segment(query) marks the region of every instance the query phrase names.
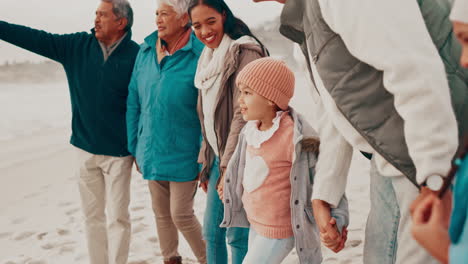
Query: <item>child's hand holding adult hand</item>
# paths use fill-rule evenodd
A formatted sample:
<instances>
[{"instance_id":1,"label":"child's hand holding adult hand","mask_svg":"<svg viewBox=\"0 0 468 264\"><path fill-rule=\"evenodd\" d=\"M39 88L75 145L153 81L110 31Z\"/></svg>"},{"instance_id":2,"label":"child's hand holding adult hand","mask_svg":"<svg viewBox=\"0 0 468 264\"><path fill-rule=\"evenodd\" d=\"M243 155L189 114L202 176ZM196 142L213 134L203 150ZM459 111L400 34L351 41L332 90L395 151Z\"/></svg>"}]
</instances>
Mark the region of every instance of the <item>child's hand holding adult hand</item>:
<instances>
[{"instance_id":1,"label":"child's hand holding adult hand","mask_svg":"<svg viewBox=\"0 0 468 264\"><path fill-rule=\"evenodd\" d=\"M312 203L315 221L316 221L318 226L322 243L327 247L336 253L340 251L344 248L344 244L347 238L347 229L343 228L342 235L338 230L336 223L336 219L331 217L330 208L329 204L323 201L319 200L313 200Z\"/></svg>"}]
</instances>

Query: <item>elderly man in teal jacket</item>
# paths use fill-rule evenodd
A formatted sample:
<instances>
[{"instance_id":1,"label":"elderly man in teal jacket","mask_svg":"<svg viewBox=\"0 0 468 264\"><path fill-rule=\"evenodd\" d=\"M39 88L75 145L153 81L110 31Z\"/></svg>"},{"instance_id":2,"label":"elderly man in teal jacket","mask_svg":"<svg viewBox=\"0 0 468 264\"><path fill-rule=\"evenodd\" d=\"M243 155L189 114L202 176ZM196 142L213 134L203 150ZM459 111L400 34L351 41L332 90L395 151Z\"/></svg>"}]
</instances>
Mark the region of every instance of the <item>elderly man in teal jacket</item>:
<instances>
[{"instance_id":1,"label":"elderly man in teal jacket","mask_svg":"<svg viewBox=\"0 0 468 264\"><path fill-rule=\"evenodd\" d=\"M96 12L95 26L91 34L84 32L62 35L53 34L22 26L0 21L0 39L56 61L63 65L68 79L72 109L72 134L70 142L78 151L79 187L85 219L86 231L88 241L89 263L96 264L122 264L127 263L131 230L128 210L130 195L130 182L133 159L127 149L126 120L126 101L128 94L128 86L139 45L131 40L131 28L133 21L133 14L129 3L125 0L102 0ZM107 202L107 221L105 212Z\"/></svg>"},{"instance_id":2,"label":"elderly man in teal jacket","mask_svg":"<svg viewBox=\"0 0 468 264\"><path fill-rule=\"evenodd\" d=\"M161 250L165 264L181 264L181 257L178 252L178 230L182 233L200 263L206 263L206 249L202 236L201 225L194 214L193 205L197 184L198 165L197 161L200 145L201 128L196 109L198 92L194 85L194 80L198 59L204 46L194 35L190 27L187 13L189 1L161 0L156 13L158 30L150 34L141 45L136 61L129 88L127 111L127 122L129 150L136 159L138 167L149 186Z\"/></svg>"}]
</instances>

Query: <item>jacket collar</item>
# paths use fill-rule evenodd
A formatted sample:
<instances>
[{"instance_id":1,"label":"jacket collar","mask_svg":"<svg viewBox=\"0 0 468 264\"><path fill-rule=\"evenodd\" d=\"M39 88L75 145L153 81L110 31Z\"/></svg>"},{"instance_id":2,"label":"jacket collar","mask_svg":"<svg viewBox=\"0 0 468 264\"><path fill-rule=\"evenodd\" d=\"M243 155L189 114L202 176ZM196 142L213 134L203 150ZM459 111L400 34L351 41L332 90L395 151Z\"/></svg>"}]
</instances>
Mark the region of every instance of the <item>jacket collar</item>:
<instances>
[{"instance_id":1,"label":"jacket collar","mask_svg":"<svg viewBox=\"0 0 468 264\"><path fill-rule=\"evenodd\" d=\"M289 111L294 122L294 129L293 140L294 144L297 144L303 140L301 139L308 138L319 138L318 134L315 130L309 123L303 115L297 112L294 108L290 107Z\"/></svg>"},{"instance_id":2,"label":"jacket collar","mask_svg":"<svg viewBox=\"0 0 468 264\"><path fill-rule=\"evenodd\" d=\"M122 44L131 40L132 35L132 31L131 29L126 32L126 35L122 40L120 44ZM93 28L90 30L92 34L95 39L95 40L99 42L99 41L95 36L95 29Z\"/></svg>"}]
</instances>

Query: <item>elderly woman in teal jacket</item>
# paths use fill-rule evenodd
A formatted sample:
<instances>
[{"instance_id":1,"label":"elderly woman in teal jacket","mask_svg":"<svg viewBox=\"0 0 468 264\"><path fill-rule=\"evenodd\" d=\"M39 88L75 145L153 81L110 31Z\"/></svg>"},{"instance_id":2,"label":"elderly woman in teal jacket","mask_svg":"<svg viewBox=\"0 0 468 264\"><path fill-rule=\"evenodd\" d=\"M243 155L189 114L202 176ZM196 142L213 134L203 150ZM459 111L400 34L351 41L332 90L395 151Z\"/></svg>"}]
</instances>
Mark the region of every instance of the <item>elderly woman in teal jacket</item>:
<instances>
[{"instance_id":1,"label":"elderly woman in teal jacket","mask_svg":"<svg viewBox=\"0 0 468 264\"><path fill-rule=\"evenodd\" d=\"M129 94L127 102L127 126L129 151L136 159L137 168L148 182L156 221L161 250L165 263L181 263L181 258L178 252L178 230L183 234L200 263L206 263L205 245L202 239L201 225L193 213L193 201L197 187L198 164L197 159L200 146L201 129L196 110L198 93L194 85L194 78L198 59L204 46L195 36L191 30L187 13L188 1L159 0L156 23L158 29L146 38L139 51L129 87Z\"/></svg>"}]
</instances>

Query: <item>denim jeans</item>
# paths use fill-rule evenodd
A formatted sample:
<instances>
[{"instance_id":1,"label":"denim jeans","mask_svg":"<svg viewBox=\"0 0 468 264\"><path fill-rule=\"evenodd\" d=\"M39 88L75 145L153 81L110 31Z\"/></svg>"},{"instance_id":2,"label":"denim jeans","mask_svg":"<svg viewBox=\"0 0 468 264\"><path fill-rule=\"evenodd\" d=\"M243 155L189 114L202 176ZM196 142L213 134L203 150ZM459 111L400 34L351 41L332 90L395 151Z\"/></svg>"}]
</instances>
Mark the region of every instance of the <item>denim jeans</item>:
<instances>
[{"instance_id":1,"label":"denim jeans","mask_svg":"<svg viewBox=\"0 0 468 264\"><path fill-rule=\"evenodd\" d=\"M418 189L403 175L389 177L381 175L378 171L374 161L371 161L370 182L370 192L371 206L367 222L365 234L364 254L363 258L364 264L395 264L412 263L434 264L438 262L425 251L413 238L411 234L411 218L409 209L411 204L419 194Z\"/></svg>"},{"instance_id":2,"label":"denim jeans","mask_svg":"<svg viewBox=\"0 0 468 264\"><path fill-rule=\"evenodd\" d=\"M295 240L293 236L289 238L283 239L274 239L261 236L256 233L254 229L250 229L249 236L248 251L243 263L244 264L279 264L285 259L295 246Z\"/></svg>"},{"instance_id":3,"label":"denim jeans","mask_svg":"<svg viewBox=\"0 0 468 264\"><path fill-rule=\"evenodd\" d=\"M216 185L219 178L219 159L215 158L210 175L208 187L206 208L204 217L203 234L206 242L207 256L207 264L228 264L228 256L227 252L226 239L231 248L232 264L241 264L247 252L248 244L249 228L221 228L220 225L223 219L224 213L224 206L217 193Z\"/></svg>"}]
</instances>

